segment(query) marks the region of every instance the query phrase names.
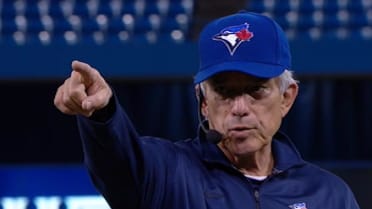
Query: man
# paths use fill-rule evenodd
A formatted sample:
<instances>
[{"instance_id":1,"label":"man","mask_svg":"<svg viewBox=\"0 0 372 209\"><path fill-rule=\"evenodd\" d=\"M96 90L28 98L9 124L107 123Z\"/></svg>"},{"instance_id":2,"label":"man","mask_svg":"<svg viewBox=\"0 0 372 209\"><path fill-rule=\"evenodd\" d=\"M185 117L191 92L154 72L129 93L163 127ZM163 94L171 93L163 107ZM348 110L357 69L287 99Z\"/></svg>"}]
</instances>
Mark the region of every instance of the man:
<instances>
[{"instance_id":1,"label":"man","mask_svg":"<svg viewBox=\"0 0 372 209\"><path fill-rule=\"evenodd\" d=\"M95 185L113 209L135 208L156 209L234 209L251 208L274 209L313 209L317 208L338 209L355 209L359 208L349 187L338 177L303 160L289 139L278 131L282 121L294 102L298 91L298 86L289 70L291 61L288 43L282 30L273 20L255 13L243 12L217 19L206 26L201 34L199 44L201 62L199 71L195 77L195 86L200 108L199 116L205 118L195 139L173 143L159 138L139 136L109 86L99 72L87 64L77 61L72 62L72 74L58 90L55 99L55 104L63 113L77 115L84 150L85 162Z\"/></svg>"}]
</instances>

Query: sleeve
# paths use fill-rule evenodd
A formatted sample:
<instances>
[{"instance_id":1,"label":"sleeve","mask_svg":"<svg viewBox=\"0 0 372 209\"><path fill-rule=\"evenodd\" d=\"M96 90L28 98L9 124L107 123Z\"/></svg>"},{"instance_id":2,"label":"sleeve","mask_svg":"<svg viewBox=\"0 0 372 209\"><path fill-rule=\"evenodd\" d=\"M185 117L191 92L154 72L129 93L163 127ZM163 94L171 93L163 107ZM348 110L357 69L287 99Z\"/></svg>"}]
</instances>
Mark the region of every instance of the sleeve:
<instances>
[{"instance_id":1,"label":"sleeve","mask_svg":"<svg viewBox=\"0 0 372 209\"><path fill-rule=\"evenodd\" d=\"M143 179L143 152L138 135L132 124L118 102L115 95L109 105L114 105L113 113L107 121L95 120L91 118L86 118L82 116L77 116L78 125L84 153L84 161L87 167L93 183L112 208L139 208L141 191L141 179ZM107 113L104 117L108 117Z\"/></svg>"}]
</instances>

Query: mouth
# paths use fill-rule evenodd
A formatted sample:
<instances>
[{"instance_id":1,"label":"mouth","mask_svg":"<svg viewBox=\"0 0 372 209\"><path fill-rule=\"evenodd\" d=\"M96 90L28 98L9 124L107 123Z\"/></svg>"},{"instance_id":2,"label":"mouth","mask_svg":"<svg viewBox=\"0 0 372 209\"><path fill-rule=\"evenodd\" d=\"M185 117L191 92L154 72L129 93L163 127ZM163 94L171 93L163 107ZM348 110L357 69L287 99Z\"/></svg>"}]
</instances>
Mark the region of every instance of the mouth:
<instances>
[{"instance_id":1,"label":"mouth","mask_svg":"<svg viewBox=\"0 0 372 209\"><path fill-rule=\"evenodd\" d=\"M253 129L254 128L247 127L243 127L244 126L240 127L234 127L228 130L230 136L234 138L246 138Z\"/></svg>"},{"instance_id":2,"label":"mouth","mask_svg":"<svg viewBox=\"0 0 372 209\"><path fill-rule=\"evenodd\" d=\"M227 130L232 131L242 131L249 130L253 129L253 128L245 126L237 126L233 127Z\"/></svg>"}]
</instances>

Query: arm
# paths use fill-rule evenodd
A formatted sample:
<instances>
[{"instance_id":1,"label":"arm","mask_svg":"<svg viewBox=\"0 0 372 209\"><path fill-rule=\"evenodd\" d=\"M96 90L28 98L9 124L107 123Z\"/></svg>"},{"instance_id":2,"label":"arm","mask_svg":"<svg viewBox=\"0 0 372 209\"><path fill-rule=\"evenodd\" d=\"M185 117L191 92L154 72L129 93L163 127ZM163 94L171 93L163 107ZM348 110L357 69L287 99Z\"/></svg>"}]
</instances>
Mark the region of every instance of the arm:
<instances>
[{"instance_id":1,"label":"arm","mask_svg":"<svg viewBox=\"0 0 372 209\"><path fill-rule=\"evenodd\" d=\"M112 208L137 208L140 201L140 192L143 169L142 159L143 157L141 145L139 141L139 137L125 113L121 108L115 96L113 96L108 106L105 110L95 113L89 118L78 116L78 124L83 145L84 157L85 163L88 168L89 172L94 184L103 195ZM108 118L108 120L99 121L103 118ZM98 119L97 114L101 115Z\"/></svg>"},{"instance_id":2,"label":"arm","mask_svg":"<svg viewBox=\"0 0 372 209\"><path fill-rule=\"evenodd\" d=\"M138 172L142 156L137 134L127 117L120 107L109 86L97 70L87 64L82 62L74 61L72 64L72 73L58 89L54 101L55 106L63 113L71 115L77 115L78 119L78 123L83 144L85 160L95 185L108 201L112 208L135 208L139 201L139 185L138 180L140 176Z\"/></svg>"}]
</instances>

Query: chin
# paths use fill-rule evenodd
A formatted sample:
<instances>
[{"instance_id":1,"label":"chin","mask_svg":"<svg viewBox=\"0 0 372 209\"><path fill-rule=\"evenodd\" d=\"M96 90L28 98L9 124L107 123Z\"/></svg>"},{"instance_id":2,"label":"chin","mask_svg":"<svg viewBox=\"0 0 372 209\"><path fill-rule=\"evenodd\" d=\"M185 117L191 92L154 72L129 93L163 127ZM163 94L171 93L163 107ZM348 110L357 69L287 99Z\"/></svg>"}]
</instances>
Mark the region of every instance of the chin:
<instances>
[{"instance_id":1,"label":"chin","mask_svg":"<svg viewBox=\"0 0 372 209\"><path fill-rule=\"evenodd\" d=\"M252 154L260 150L264 147L264 144L260 141L257 139L253 140L242 140L244 141L238 140L232 140L232 142L228 148L230 151L236 155L247 155Z\"/></svg>"}]
</instances>

